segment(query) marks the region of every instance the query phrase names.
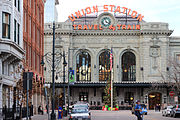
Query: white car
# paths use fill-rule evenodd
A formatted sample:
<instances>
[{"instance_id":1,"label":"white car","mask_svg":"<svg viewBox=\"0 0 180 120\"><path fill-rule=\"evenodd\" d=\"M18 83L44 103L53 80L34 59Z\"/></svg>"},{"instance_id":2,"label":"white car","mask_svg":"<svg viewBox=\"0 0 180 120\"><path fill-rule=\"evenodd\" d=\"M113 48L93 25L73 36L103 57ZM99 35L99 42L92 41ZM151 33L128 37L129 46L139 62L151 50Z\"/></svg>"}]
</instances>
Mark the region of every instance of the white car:
<instances>
[{"instance_id":1,"label":"white car","mask_svg":"<svg viewBox=\"0 0 180 120\"><path fill-rule=\"evenodd\" d=\"M163 109L165 110L162 110L162 116L167 116L165 117L170 116L170 114L173 108L173 106L168 106Z\"/></svg>"},{"instance_id":2,"label":"white car","mask_svg":"<svg viewBox=\"0 0 180 120\"><path fill-rule=\"evenodd\" d=\"M73 108L71 112L69 120L91 120L91 115L88 109L84 107L80 108L80 107L76 108Z\"/></svg>"}]
</instances>

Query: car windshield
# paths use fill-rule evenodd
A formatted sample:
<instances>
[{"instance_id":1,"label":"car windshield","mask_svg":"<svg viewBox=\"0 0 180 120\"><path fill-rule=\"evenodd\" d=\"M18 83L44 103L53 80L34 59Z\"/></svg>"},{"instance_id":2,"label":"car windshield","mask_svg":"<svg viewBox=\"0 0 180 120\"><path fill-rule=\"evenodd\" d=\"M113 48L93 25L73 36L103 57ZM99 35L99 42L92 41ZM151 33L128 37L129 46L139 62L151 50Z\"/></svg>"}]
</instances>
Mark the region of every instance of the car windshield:
<instances>
[{"instance_id":1,"label":"car windshield","mask_svg":"<svg viewBox=\"0 0 180 120\"><path fill-rule=\"evenodd\" d=\"M170 109L174 107L173 106L169 106L166 108Z\"/></svg>"},{"instance_id":2,"label":"car windshield","mask_svg":"<svg viewBox=\"0 0 180 120\"><path fill-rule=\"evenodd\" d=\"M74 109L73 108L72 113L87 113L89 111L86 109Z\"/></svg>"},{"instance_id":3,"label":"car windshield","mask_svg":"<svg viewBox=\"0 0 180 120\"><path fill-rule=\"evenodd\" d=\"M74 108L83 107L87 108L88 106L86 104L82 105L84 104L80 104L78 105L74 105Z\"/></svg>"}]
</instances>

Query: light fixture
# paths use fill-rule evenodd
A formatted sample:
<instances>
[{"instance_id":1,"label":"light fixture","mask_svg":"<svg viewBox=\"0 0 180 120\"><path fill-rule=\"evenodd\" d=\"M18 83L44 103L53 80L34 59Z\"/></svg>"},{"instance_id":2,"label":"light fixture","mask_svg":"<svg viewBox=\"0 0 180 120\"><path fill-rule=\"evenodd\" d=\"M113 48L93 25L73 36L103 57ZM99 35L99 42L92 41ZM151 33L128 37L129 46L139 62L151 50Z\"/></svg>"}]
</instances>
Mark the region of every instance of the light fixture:
<instances>
[{"instance_id":1,"label":"light fixture","mask_svg":"<svg viewBox=\"0 0 180 120\"><path fill-rule=\"evenodd\" d=\"M124 72L127 72L127 69L124 69Z\"/></svg>"},{"instance_id":2,"label":"light fixture","mask_svg":"<svg viewBox=\"0 0 180 120\"><path fill-rule=\"evenodd\" d=\"M157 97L154 95L149 95L150 99L151 98Z\"/></svg>"}]
</instances>

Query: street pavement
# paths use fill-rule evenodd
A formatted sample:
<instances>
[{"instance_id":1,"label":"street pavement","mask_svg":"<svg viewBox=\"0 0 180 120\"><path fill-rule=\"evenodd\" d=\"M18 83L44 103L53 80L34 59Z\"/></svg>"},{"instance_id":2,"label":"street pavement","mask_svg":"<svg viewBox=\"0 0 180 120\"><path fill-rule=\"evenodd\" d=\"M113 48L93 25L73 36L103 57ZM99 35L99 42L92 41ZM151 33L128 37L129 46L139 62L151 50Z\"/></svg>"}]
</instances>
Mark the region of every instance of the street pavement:
<instances>
[{"instance_id":1,"label":"street pavement","mask_svg":"<svg viewBox=\"0 0 180 120\"><path fill-rule=\"evenodd\" d=\"M137 120L136 116L130 113L132 112L129 110L113 111L106 111L96 110L92 110L91 113L91 120ZM144 115L144 120L180 120L180 117L176 118L168 117L163 117L161 113L162 112L155 112L151 110L149 112L148 110L148 115ZM46 114L44 115L34 115L32 118L32 120L48 120L48 115ZM68 118L64 118L63 120L68 120Z\"/></svg>"}]
</instances>

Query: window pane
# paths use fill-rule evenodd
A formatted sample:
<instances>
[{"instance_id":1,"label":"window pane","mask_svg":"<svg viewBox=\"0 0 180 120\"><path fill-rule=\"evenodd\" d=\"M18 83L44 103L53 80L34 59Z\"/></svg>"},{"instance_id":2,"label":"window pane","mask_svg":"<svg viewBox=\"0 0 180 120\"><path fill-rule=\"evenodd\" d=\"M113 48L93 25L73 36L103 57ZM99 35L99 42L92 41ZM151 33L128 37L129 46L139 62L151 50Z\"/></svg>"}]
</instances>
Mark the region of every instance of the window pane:
<instances>
[{"instance_id":1,"label":"window pane","mask_svg":"<svg viewBox=\"0 0 180 120\"><path fill-rule=\"evenodd\" d=\"M127 52L123 54L122 59L122 66L121 64L122 68L122 81L136 81L136 62L135 55L131 52Z\"/></svg>"},{"instance_id":2,"label":"window pane","mask_svg":"<svg viewBox=\"0 0 180 120\"><path fill-rule=\"evenodd\" d=\"M83 51L82 53L81 51L81 53L77 55L76 60L76 77L77 81L90 81L91 79L91 58L89 54L89 53Z\"/></svg>"},{"instance_id":3,"label":"window pane","mask_svg":"<svg viewBox=\"0 0 180 120\"><path fill-rule=\"evenodd\" d=\"M16 20L14 20L14 42L16 42Z\"/></svg>"},{"instance_id":4,"label":"window pane","mask_svg":"<svg viewBox=\"0 0 180 120\"><path fill-rule=\"evenodd\" d=\"M31 17L29 17L29 35L31 38Z\"/></svg>"},{"instance_id":5,"label":"window pane","mask_svg":"<svg viewBox=\"0 0 180 120\"><path fill-rule=\"evenodd\" d=\"M18 0L18 11L20 11L20 0Z\"/></svg>"},{"instance_id":6,"label":"window pane","mask_svg":"<svg viewBox=\"0 0 180 120\"><path fill-rule=\"evenodd\" d=\"M14 5L16 8L16 0L14 0Z\"/></svg>"},{"instance_id":7,"label":"window pane","mask_svg":"<svg viewBox=\"0 0 180 120\"><path fill-rule=\"evenodd\" d=\"M2 23L2 37L5 38L6 38L10 39L10 14L6 13L3 12L3 13L2 17L3 15Z\"/></svg>"},{"instance_id":8,"label":"window pane","mask_svg":"<svg viewBox=\"0 0 180 120\"><path fill-rule=\"evenodd\" d=\"M18 23L18 36L17 34L18 40L18 44L20 44L20 25Z\"/></svg>"},{"instance_id":9,"label":"window pane","mask_svg":"<svg viewBox=\"0 0 180 120\"><path fill-rule=\"evenodd\" d=\"M108 50L104 51L104 52L100 54L99 59L99 81L108 81L106 80L111 79L110 63L110 52Z\"/></svg>"},{"instance_id":10,"label":"window pane","mask_svg":"<svg viewBox=\"0 0 180 120\"><path fill-rule=\"evenodd\" d=\"M7 13L3 13L3 19L4 17L3 22L3 23L8 24L9 24L9 14Z\"/></svg>"}]
</instances>

